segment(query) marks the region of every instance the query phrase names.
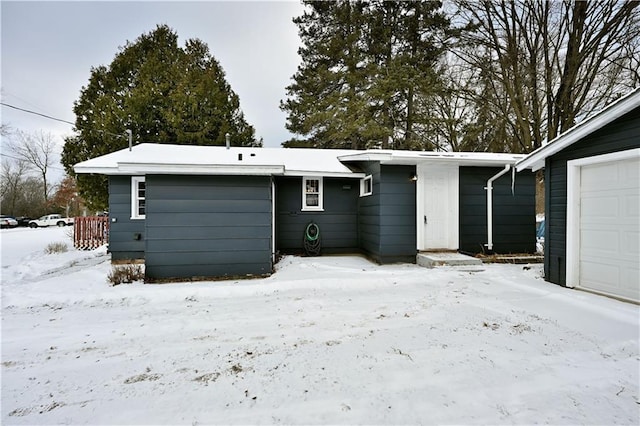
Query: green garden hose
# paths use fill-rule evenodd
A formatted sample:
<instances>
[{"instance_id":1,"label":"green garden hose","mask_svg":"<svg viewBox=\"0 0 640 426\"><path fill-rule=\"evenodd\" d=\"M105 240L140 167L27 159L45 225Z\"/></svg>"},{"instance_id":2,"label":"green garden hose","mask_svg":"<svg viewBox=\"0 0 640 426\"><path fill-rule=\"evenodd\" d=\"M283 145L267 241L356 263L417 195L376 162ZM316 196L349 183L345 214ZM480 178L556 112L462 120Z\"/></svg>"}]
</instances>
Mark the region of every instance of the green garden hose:
<instances>
[{"instance_id":1,"label":"green garden hose","mask_svg":"<svg viewBox=\"0 0 640 426\"><path fill-rule=\"evenodd\" d=\"M321 245L320 242L320 230L317 224L312 222L307 225L305 231L303 240L305 253L309 256L316 256L320 254Z\"/></svg>"}]
</instances>

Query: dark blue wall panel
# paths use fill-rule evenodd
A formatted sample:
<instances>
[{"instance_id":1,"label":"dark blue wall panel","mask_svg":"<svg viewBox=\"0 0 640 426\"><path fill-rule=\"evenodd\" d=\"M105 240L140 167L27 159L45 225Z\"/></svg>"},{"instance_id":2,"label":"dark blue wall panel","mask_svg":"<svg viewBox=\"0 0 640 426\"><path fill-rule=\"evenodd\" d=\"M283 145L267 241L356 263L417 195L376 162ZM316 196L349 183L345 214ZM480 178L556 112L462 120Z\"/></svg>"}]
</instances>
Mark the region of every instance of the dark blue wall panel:
<instances>
[{"instance_id":1,"label":"dark blue wall panel","mask_svg":"<svg viewBox=\"0 0 640 426\"><path fill-rule=\"evenodd\" d=\"M276 207L277 211L276 232L276 250L283 253L298 253L303 251L303 239L306 228L309 223L314 222L320 227L322 253L337 253L358 252L357 202L359 193L359 180L350 178L335 178L327 177L323 178L323 205L324 211L302 211L302 177L276 177Z\"/></svg>"},{"instance_id":2,"label":"dark blue wall panel","mask_svg":"<svg viewBox=\"0 0 640 426\"><path fill-rule=\"evenodd\" d=\"M120 260L145 259L144 247L145 249L145 220L135 219L131 219L131 176L109 176L109 217L110 221L109 240L109 250L112 256L112 260Z\"/></svg>"},{"instance_id":3,"label":"dark blue wall panel","mask_svg":"<svg viewBox=\"0 0 640 426\"><path fill-rule=\"evenodd\" d=\"M269 274L272 270L271 253L271 179L267 177L237 176L181 176L151 175L146 177L146 274L148 279L159 279Z\"/></svg>"},{"instance_id":4,"label":"dark blue wall panel","mask_svg":"<svg viewBox=\"0 0 640 426\"><path fill-rule=\"evenodd\" d=\"M416 247L416 184L408 178L415 172L415 166L396 166L382 165L376 162L364 162L357 165L366 174L372 176L373 190L371 195L358 198L358 216L359 239L361 249L369 256L380 263L407 262L415 263Z\"/></svg>"},{"instance_id":5,"label":"dark blue wall panel","mask_svg":"<svg viewBox=\"0 0 640 426\"><path fill-rule=\"evenodd\" d=\"M526 171L517 174L512 194L512 173L507 173L493 182L493 251L497 253L535 253L535 174ZM488 180L504 168L470 167L459 167L459 192L460 196L459 211L459 251L475 254L486 251L485 245L488 241L487 226L487 202L486 185Z\"/></svg>"}]
</instances>

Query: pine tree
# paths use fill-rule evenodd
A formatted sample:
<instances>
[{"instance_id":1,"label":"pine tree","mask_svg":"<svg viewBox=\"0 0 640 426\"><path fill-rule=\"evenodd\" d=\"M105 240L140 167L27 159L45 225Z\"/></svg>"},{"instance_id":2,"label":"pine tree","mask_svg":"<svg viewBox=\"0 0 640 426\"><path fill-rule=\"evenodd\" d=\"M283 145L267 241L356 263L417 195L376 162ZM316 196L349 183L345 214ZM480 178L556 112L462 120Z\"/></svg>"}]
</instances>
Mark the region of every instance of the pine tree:
<instances>
[{"instance_id":1,"label":"pine tree","mask_svg":"<svg viewBox=\"0 0 640 426\"><path fill-rule=\"evenodd\" d=\"M360 148L375 146L387 147L387 141L392 138L395 148L422 148L415 128L425 119L421 115L429 112L418 108L419 98L428 95L434 90L436 78L433 69L444 50L450 21L441 13L441 2L421 1L404 2L382 1L365 2L344 0L333 2L306 2L309 11L294 20L299 28L303 46L299 52L303 61L294 77L294 83L288 87L288 99L281 103L281 108L288 113L288 130L308 137L314 146Z\"/></svg>"},{"instance_id":2,"label":"pine tree","mask_svg":"<svg viewBox=\"0 0 640 426\"><path fill-rule=\"evenodd\" d=\"M92 68L89 82L74 105L77 134L66 139L61 161L69 174L73 175L73 165L78 162L124 148L128 145L127 128L132 131L135 143L166 143L212 145L224 145L226 132L230 134L236 145L257 145L254 129L246 121L239 105L239 99L226 81L224 71L203 42L196 39L187 41L184 48L178 46L178 35L166 25L160 25L155 30L145 34L121 48L110 65ZM78 175L77 180L79 191L93 209L104 209L109 203L105 176Z\"/></svg>"}]
</instances>

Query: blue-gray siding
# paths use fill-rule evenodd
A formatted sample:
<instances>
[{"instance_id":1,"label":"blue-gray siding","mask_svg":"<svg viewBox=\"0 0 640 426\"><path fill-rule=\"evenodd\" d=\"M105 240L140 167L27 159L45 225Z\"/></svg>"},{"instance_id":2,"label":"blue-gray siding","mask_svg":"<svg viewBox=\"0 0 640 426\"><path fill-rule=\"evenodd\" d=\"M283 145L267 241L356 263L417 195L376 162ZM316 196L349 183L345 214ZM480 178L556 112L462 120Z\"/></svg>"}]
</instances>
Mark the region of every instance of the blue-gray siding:
<instances>
[{"instance_id":1,"label":"blue-gray siding","mask_svg":"<svg viewBox=\"0 0 640 426\"><path fill-rule=\"evenodd\" d=\"M640 147L640 107L628 113L576 143L546 159L545 168L545 219L546 223L545 232L545 276L548 281L562 285L566 285L566 223L567 201L567 161L575 159L621 151Z\"/></svg>"},{"instance_id":2,"label":"blue-gray siding","mask_svg":"<svg viewBox=\"0 0 640 426\"><path fill-rule=\"evenodd\" d=\"M499 253L535 253L535 174L527 171L517 174L513 194L511 189L512 183L511 173L506 174L493 182L493 251ZM488 241L487 226L487 196L485 188L488 180L503 169L501 168L473 167L459 167L459 251L475 254L486 251L485 245Z\"/></svg>"},{"instance_id":3,"label":"blue-gray siding","mask_svg":"<svg viewBox=\"0 0 640 426\"><path fill-rule=\"evenodd\" d=\"M146 274L149 279L232 276L239 275L260 275L272 273L271 253L271 179L267 177L235 176L182 176L152 175L146 177Z\"/></svg>"},{"instance_id":4,"label":"blue-gray siding","mask_svg":"<svg viewBox=\"0 0 640 426\"><path fill-rule=\"evenodd\" d=\"M145 220L131 220L131 176L109 176L109 217L110 221L109 242L109 249L113 260L144 259L145 241L144 235Z\"/></svg>"},{"instance_id":5,"label":"blue-gray siding","mask_svg":"<svg viewBox=\"0 0 640 426\"><path fill-rule=\"evenodd\" d=\"M380 243L381 239L380 230L380 205L381 195L380 191L381 173L381 167L380 163L374 162L361 163L362 172L372 176L372 194L358 199L358 223L359 247L369 256L380 262L381 248Z\"/></svg>"},{"instance_id":6,"label":"blue-gray siding","mask_svg":"<svg viewBox=\"0 0 640 426\"><path fill-rule=\"evenodd\" d=\"M277 211L276 226L276 250L285 253L297 253L303 251L303 237L307 226L310 222L314 222L319 226L322 252L327 253L358 252L357 203L359 192L359 180L351 178L338 178L324 177L323 182L323 211L301 211L302 205L302 177L277 177L276 181L276 207Z\"/></svg>"},{"instance_id":7,"label":"blue-gray siding","mask_svg":"<svg viewBox=\"0 0 640 426\"><path fill-rule=\"evenodd\" d=\"M416 249L416 185L409 177L416 172L415 166L395 166L383 165L373 162L359 164L365 173L372 176L373 186L372 195L359 198L358 209L359 216L358 221L360 248L371 257L380 263L405 262L415 263Z\"/></svg>"}]
</instances>

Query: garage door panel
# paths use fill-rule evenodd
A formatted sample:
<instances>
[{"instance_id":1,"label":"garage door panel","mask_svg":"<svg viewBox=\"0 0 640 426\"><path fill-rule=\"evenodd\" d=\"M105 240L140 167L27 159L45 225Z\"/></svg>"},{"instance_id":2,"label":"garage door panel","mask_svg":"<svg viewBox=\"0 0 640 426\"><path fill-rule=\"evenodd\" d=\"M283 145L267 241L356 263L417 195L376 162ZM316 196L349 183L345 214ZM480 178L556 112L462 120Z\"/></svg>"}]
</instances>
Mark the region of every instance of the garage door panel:
<instances>
[{"instance_id":1,"label":"garage door panel","mask_svg":"<svg viewBox=\"0 0 640 426\"><path fill-rule=\"evenodd\" d=\"M590 191L606 190L616 185L619 181L618 170L616 169L612 170L609 166L609 162L604 164L600 164L587 166L589 169L587 174L583 169L582 182L583 187L588 187Z\"/></svg>"},{"instance_id":2,"label":"garage door panel","mask_svg":"<svg viewBox=\"0 0 640 426\"><path fill-rule=\"evenodd\" d=\"M613 287L604 285L603 283L609 281L614 282L618 282L620 277L620 268L616 266L600 261L594 259L588 260L584 258L581 262L581 286L591 288L596 288Z\"/></svg>"},{"instance_id":3,"label":"garage door panel","mask_svg":"<svg viewBox=\"0 0 640 426\"><path fill-rule=\"evenodd\" d=\"M635 194L630 192L624 196L623 203L622 211L626 219L635 220L636 222L640 217L640 195L637 190Z\"/></svg>"},{"instance_id":4,"label":"garage door panel","mask_svg":"<svg viewBox=\"0 0 640 426\"><path fill-rule=\"evenodd\" d=\"M634 232L628 232L622 235L621 242L621 249L623 253L627 253L632 256L638 261L640 260L640 231L636 231Z\"/></svg>"},{"instance_id":5,"label":"garage door panel","mask_svg":"<svg viewBox=\"0 0 640 426\"><path fill-rule=\"evenodd\" d=\"M582 216L582 221L614 220L620 215L618 196L592 196L584 196L581 201L582 210L584 213Z\"/></svg>"},{"instance_id":6,"label":"garage door panel","mask_svg":"<svg viewBox=\"0 0 640 426\"><path fill-rule=\"evenodd\" d=\"M633 300L640 301L640 286L639 282L640 278L640 267L637 265L622 269L621 280L624 283L629 283L627 286L623 285L619 287L619 291L621 295L628 298Z\"/></svg>"},{"instance_id":7,"label":"garage door panel","mask_svg":"<svg viewBox=\"0 0 640 426\"><path fill-rule=\"evenodd\" d=\"M586 227L583 227L581 233L581 244L583 248L581 252L582 256L596 255L615 256L620 252L620 246L619 235L617 231L596 229L590 229Z\"/></svg>"},{"instance_id":8,"label":"garage door panel","mask_svg":"<svg viewBox=\"0 0 640 426\"><path fill-rule=\"evenodd\" d=\"M580 287L640 301L640 159L634 158L580 166L580 214L578 223L579 227L579 255L578 262Z\"/></svg>"}]
</instances>

